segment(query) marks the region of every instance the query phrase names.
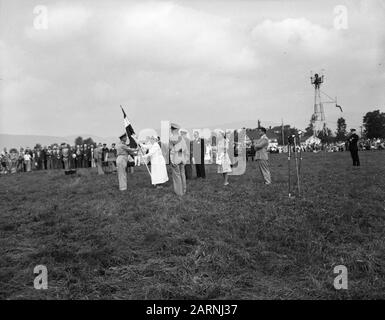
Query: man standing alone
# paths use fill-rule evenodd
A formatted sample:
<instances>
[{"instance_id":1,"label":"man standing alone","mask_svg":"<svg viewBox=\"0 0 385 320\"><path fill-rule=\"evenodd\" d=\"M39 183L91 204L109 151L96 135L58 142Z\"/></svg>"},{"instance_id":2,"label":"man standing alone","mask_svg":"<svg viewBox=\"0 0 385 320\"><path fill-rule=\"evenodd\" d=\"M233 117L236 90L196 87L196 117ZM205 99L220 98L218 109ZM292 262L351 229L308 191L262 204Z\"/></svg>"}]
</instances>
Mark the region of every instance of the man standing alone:
<instances>
[{"instance_id":1,"label":"man standing alone","mask_svg":"<svg viewBox=\"0 0 385 320\"><path fill-rule=\"evenodd\" d=\"M192 149L195 166L196 170L197 178L205 178L205 168L204 157L206 150L205 142L204 139L200 138L199 133L198 131L194 131L194 140L192 143Z\"/></svg>"},{"instance_id":2,"label":"man standing alone","mask_svg":"<svg viewBox=\"0 0 385 320\"><path fill-rule=\"evenodd\" d=\"M360 162L358 154L358 145L357 145L359 138L357 134L355 129L351 129L351 131L349 135L348 136L349 148L353 162L353 166L360 166Z\"/></svg>"},{"instance_id":3,"label":"man standing alone","mask_svg":"<svg viewBox=\"0 0 385 320\"><path fill-rule=\"evenodd\" d=\"M262 127L261 126L258 130L258 132L260 137L255 146L256 153L255 154L255 158L257 162L262 175L263 176L265 185L270 185L271 183L271 176L269 168L268 157L267 146L268 148L269 142L268 138L266 135L266 129Z\"/></svg>"}]
</instances>

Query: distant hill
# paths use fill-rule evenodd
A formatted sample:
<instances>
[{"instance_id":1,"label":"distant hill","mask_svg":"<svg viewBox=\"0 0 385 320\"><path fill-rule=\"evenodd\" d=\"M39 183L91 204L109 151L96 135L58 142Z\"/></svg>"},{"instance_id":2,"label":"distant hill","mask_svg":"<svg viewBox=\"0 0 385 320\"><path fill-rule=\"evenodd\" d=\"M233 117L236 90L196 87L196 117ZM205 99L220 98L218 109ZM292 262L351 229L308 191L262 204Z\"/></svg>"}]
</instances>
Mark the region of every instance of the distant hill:
<instances>
[{"instance_id":1,"label":"distant hill","mask_svg":"<svg viewBox=\"0 0 385 320\"><path fill-rule=\"evenodd\" d=\"M114 142L116 143L118 139L113 137L99 137L94 135L86 134L81 134L62 137L58 136L29 135L20 135L4 134L0 134L0 146L1 150L5 147L9 149L13 147L17 148L24 147L28 147L32 148L38 143L43 146L48 145L55 143L68 143L73 146L75 140L79 135L85 139L91 137L95 142L99 142L106 143L109 145Z\"/></svg>"}]
</instances>

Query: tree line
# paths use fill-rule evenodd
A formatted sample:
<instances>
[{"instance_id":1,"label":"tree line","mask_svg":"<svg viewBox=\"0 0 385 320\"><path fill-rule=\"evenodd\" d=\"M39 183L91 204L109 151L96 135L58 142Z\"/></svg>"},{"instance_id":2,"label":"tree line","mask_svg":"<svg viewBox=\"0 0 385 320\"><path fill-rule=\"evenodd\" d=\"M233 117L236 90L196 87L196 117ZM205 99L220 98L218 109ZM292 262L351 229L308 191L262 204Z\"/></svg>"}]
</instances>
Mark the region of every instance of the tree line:
<instances>
[{"instance_id":1,"label":"tree line","mask_svg":"<svg viewBox=\"0 0 385 320\"><path fill-rule=\"evenodd\" d=\"M385 139L385 113L379 110L375 110L366 113L363 117L362 128L354 128L366 139L371 139L376 138ZM317 135L322 143L330 143L347 141L348 130L346 121L343 117L337 118L337 127L335 132L326 126ZM287 143L287 137L294 135L298 136L300 130L289 125L283 125L281 126L269 127L267 131L271 134L274 133L278 140L278 144L282 145ZM306 138L313 136L314 132L313 122L310 119L310 123L303 133L303 137ZM257 129L246 129L246 132L250 139L254 140L257 136ZM260 127L260 121L258 121L258 127Z\"/></svg>"}]
</instances>

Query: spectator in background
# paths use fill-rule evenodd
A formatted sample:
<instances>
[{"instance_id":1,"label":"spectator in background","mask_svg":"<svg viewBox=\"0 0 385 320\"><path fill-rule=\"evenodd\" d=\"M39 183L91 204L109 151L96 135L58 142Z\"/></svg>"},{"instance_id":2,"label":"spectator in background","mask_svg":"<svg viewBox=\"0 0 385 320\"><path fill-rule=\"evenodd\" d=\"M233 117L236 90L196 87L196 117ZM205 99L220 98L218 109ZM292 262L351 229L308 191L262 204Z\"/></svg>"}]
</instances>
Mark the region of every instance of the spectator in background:
<instances>
[{"instance_id":1,"label":"spectator in background","mask_svg":"<svg viewBox=\"0 0 385 320\"><path fill-rule=\"evenodd\" d=\"M70 164L70 168L74 169L77 168L77 159L76 148L75 146L71 146L70 148L69 157Z\"/></svg>"},{"instance_id":2,"label":"spectator in background","mask_svg":"<svg viewBox=\"0 0 385 320\"><path fill-rule=\"evenodd\" d=\"M47 169L47 157L46 152L47 154L47 148L48 147L44 146L41 151L42 157L42 169L45 170Z\"/></svg>"},{"instance_id":3,"label":"spectator in background","mask_svg":"<svg viewBox=\"0 0 385 320\"><path fill-rule=\"evenodd\" d=\"M54 168L53 165L53 151L51 147L52 146L48 146L46 154L47 164L47 170L52 170Z\"/></svg>"},{"instance_id":4,"label":"spectator in background","mask_svg":"<svg viewBox=\"0 0 385 320\"><path fill-rule=\"evenodd\" d=\"M8 148L4 148L2 153L1 154L1 172L4 174L8 173L9 166L8 161L9 163L9 155L7 149Z\"/></svg>"},{"instance_id":5,"label":"spectator in background","mask_svg":"<svg viewBox=\"0 0 385 320\"><path fill-rule=\"evenodd\" d=\"M68 171L70 167L70 147L67 143L67 146L64 142L62 145L62 154L63 160L64 170Z\"/></svg>"},{"instance_id":6,"label":"spectator in background","mask_svg":"<svg viewBox=\"0 0 385 320\"><path fill-rule=\"evenodd\" d=\"M187 135L188 131L185 129L181 128L179 131L186 144L188 152L187 160L185 166L185 172L186 180L188 180L192 179L192 160L193 156L191 150L191 142Z\"/></svg>"},{"instance_id":7,"label":"spectator in background","mask_svg":"<svg viewBox=\"0 0 385 320\"><path fill-rule=\"evenodd\" d=\"M218 166L217 172L223 176L224 186L225 186L229 185L228 178L228 173L232 172L231 165L231 161L229 155L229 140L226 136L225 132L223 130L219 130L218 132L217 145L217 150L216 163Z\"/></svg>"},{"instance_id":8,"label":"spectator in background","mask_svg":"<svg viewBox=\"0 0 385 320\"><path fill-rule=\"evenodd\" d=\"M17 172L18 156L19 156L18 152L16 148L12 148L11 150L10 148L9 166L9 170L11 174L15 173Z\"/></svg>"},{"instance_id":9,"label":"spectator in background","mask_svg":"<svg viewBox=\"0 0 385 320\"><path fill-rule=\"evenodd\" d=\"M94 151L94 158L98 172L99 175L103 175L104 173L102 165L103 159L103 147L101 143L99 143L97 147Z\"/></svg>"},{"instance_id":10,"label":"spectator in background","mask_svg":"<svg viewBox=\"0 0 385 320\"><path fill-rule=\"evenodd\" d=\"M76 152L75 150L76 156L76 168L81 168L82 166L82 158L83 156L82 151L79 144L78 146L77 144L76 148Z\"/></svg>"},{"instance_id":11,"label":"spectator in background","mask_svg":"<svg viewBox=\"0 0 385 320\"><path fill-rule=\"evenodd\" d=\"M250 153L251 161L254 161L254 159L256 151L254 143L254 141L252 141L250 149Z\"/></svg>"},{"instance_id":12,"label":"spectator in background","mask_svg":"<svg viewBox=\"0 0 385 320\"><path fill-rule=\"evenodd\" d=\"M91 168L95 168L96 166L96 164L94 156L94 145L91 145L90 148L90 160L91 158L90 162L91 162L90 166Z\"/></svg>"},{"instance_id":13,"label":"spectator in background","mask_svg":"<svg viewBox=\"0 0 385 320\"><path fill-rule=\"evenodd\" d=\"M25 169L26 172L31 172L32 167L31 164L32 159L31 155L28 151L28 147L27 146L27 151L24 155L24 159Z\"/></svg>"},{"instance_id":14,"label":"spectator in background","mask_svg":"<svg viewBox=\"0 0 385 320\"><path fill-rule=\"evenodd\" d=\"M58 148L55 144L53 147L52 153L53 167L54 169L58 169L59 167L59 163L60 157Z\"/></svg>"},{"instance_id":15,"label":"spectator in background","mask_svg":"<svg viewBox=\"0 0 385 320\"><path fill-rule=\"evenodd\" d=\"M108 153L107 156L107 162L108 164L106 168L105 166L106 173L111 173L116 172L116 168L115 164L116 162L116 158L114 150L111 148ZM116 152L116 149L115 150Z\"/></svg>"},{"instance_id":16,"label":"spectator in background","mask_svg":"<svg viewBox=\"0 0 385 320\"><path fill-rule=\"evenodd\" d=\"M351 131L349 135L348 133L349 148L353 162L353 166L360 166L360 162L358 154L358 145L357 145L359 138L357 134L355 129L351 129Z\"/></svg>"},{"instance_id":17,"label":"spectator in background","mask_svg":"<svg viewBox=\"0 0 385 320\"><path fill-rule=\"evenodd\" d=\"M117 155L116 144L114 143L112 143L110 151L111 152L114 154L115 160L113 163L116 169L116 161Z\"/></svg>"},{"instance_id":18,"label":"spectator in background","mask_svg":"<svg viewBox=\"0 0 385 320\"><path fill-rule=\"evenodd\" d=\"M196 170L197 178L205 178L205 171L204 154L205 156L206 148L205 143L203 138L200 138L199 133L198 131L194 131L194 139L192 143L192 147L193 157L195 165Z\"/></svg>"},{"instance_id":19,"label":"spectator in background","mask_svg":"<svg viewBox=\"0 0 385 320\"><path fill-rule=\"evenodd\" d=\"M104 171L108 165L107 159L108 155L109 149L106 144L107 143L104 143L102 149L102 166Z\"/></svg>"},{"instance_id":20,"label":"spectator in background","mask_svg":"<svg viewBox=\"0 0 385 320\"><path fill-rule=\"evenodd\" d=\"M17 170L18 172L22 172L26 171L24 169L24 149L22 148L20 148L19 153L17 166Z\"/></svg>"}]
</instances>

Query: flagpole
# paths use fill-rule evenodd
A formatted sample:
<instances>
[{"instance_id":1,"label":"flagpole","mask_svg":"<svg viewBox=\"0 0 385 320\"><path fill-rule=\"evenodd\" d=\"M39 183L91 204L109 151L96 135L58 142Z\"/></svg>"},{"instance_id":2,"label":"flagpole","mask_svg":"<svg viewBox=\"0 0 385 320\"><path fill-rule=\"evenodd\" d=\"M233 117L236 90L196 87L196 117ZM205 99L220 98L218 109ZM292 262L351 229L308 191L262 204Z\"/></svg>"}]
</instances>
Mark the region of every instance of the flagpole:
<instances>
[{"instance_id":1,"label":"flagpole","mask_svg":"<svg viewBox=\"0 0 385 320\"><path fill-rule=\"evenodd\" d=\"M141 148L139 143L137 139L132 135L131 136L139 147L139 149L143 158L144 154L142 148ZM152 178L151 172L150 171L146 162L144 160L145 165L150 176ZM127 141L128 140L130 140L128 134L126 130ZM122 110L124 115L125 115L124 109L123 109L121 105L120 106Z\"/></svg>"}]
</instances>

